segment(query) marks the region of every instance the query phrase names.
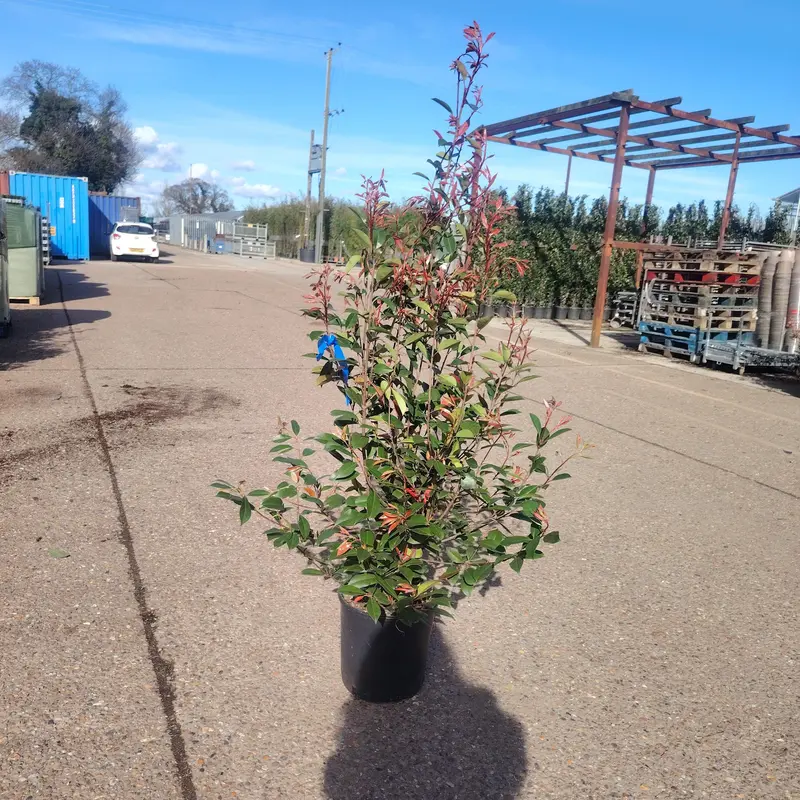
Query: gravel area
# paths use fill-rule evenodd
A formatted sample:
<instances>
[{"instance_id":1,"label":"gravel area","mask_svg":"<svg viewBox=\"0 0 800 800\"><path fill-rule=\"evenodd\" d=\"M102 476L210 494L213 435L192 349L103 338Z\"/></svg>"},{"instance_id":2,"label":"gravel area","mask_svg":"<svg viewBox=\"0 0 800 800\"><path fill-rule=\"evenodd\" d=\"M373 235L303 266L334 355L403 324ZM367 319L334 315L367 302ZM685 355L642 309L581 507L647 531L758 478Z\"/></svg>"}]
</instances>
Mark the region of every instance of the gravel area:
<instances>
[{"instance_id":1,"label":"gravel area","mask_svg":"<svg viewBox=\"0 0 800 800\"><path fill-rule=\"evenodd\" d=\"M525 385L527 411L552 394L563 401L575 429L598 447L551 493L549 508L563 541L520 575L504 570L500 585L461 604L455 618L436 627L428 681L417 699L390 706L371 706L349 697L338 676L338 600L326 584L301 574L293 554L271 548L254 523L240 528L230 505L214 498L208 484L216 478L269 482L277 475L268 455L278 418L297 419L307 432L328 428L336 391L316 388L305 354L311 349L301 315L305 265L172 251L160 265L95 262L50 267L46 305L14 308L14 333L0 349L0 798L192 800L407 800L726 798L800 800L797 589L800 570L800 420L797 382L732 376L629 351L618 337L592 352L581 343L582 328L535 324L539 380Z\"/></svg>"}]
</instances>

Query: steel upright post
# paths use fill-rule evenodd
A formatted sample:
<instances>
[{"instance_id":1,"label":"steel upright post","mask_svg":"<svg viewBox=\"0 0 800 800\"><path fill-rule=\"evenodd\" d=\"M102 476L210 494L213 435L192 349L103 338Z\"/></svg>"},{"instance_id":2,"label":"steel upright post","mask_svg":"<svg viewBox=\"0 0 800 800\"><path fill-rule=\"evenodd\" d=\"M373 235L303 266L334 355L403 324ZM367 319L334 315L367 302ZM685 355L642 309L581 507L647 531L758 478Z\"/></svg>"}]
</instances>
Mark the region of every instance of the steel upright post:
<instances>
[{"instance_id":1,"label":"steel upright post","mask_svg":"<svg viewBox=\"0 0 800 800\"><path fill-rule=\"evenodd\" d=\"M619 199L621 181L629 123L629 105L621 106L620 112L619 123L616 134L616 146L608 208L605 228L602 243L596 298L592 326L590 345L594 348L600 347L600 339L607 292L607 288L612 250L612 244L614 240Z\"/></svg>"}]
</instances>

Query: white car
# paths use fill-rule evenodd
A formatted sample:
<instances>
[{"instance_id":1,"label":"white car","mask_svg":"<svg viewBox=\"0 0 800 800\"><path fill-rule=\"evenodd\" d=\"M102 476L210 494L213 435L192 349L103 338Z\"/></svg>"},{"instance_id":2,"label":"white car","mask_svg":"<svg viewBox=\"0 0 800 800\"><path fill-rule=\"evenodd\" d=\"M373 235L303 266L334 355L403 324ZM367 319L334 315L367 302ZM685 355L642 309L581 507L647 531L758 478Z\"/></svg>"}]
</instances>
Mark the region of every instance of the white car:
<instances>
[{"instance_id":1,"label":"white car","mask_svg":"<svg viewBox=\"0 0 800 800\"><path fill-rule=\"evenodd\" d=\"M111 237L111 261L116 261L123 257L137 257L153 263L159 259L160 253L154 230L150 225L142 223L116 222Z\"/></svg>"}]
</instances>

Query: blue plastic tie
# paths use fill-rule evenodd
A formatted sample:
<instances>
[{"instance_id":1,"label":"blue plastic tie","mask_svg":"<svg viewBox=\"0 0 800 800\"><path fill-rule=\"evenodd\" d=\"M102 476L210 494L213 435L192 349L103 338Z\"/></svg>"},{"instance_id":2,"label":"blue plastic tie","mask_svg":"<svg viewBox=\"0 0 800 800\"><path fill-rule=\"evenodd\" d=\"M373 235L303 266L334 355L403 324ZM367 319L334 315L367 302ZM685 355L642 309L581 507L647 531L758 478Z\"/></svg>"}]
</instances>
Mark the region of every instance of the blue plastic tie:
<instances>
[{"instance_id":1,"label":"blue plastic tie","mask_svg":"<svg viewBox=\"0 0 800 800\"><path fill-rule=\"evenodd\" d=\"M318 341L318 352L316 358L317 361L321 360L329 348L332 351L333 357L337 362L343 383L347 388L349 376L349 367L345 356L334 334L323 334ZM351 400L345 392L346 403L348 406L352 404Z\"/></svg>"}]
</instances>

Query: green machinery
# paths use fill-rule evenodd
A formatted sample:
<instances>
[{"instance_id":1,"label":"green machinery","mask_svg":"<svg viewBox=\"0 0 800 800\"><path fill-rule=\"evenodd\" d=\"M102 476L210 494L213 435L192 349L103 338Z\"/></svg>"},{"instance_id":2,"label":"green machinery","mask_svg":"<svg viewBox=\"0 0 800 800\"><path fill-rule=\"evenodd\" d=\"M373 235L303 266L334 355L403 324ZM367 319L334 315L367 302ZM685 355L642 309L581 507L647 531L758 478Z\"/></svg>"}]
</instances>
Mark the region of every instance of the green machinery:
<instances>
[{"instance_id":1,"label":"green machinery","mask_svg":"<svg viewBox=\"0 0 800 800\"><path fill-rule=\"evenodd\" d=\"M4 201L0 198L0 338L7 336L10 331L11 322L9 301L8 280L8 258L6 212L6 206Z\"/></svg>"},{"instance_id":2,"label":"green machinery","mask_svg":"<svg viewBox=\"0 0 800 800\"><path fill-rule=\"evenodd\" d=\"M5 202L8 244L8 288L9 296L12 301L26 301L33 305L38 305L44 292L44 267L41 230L42 230L41 213L37 208L26 205L17 198L7 198Z\"/></svg>"}]
</instances>

